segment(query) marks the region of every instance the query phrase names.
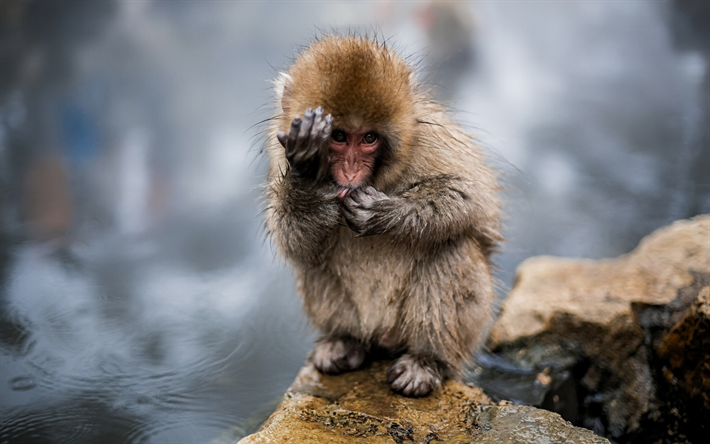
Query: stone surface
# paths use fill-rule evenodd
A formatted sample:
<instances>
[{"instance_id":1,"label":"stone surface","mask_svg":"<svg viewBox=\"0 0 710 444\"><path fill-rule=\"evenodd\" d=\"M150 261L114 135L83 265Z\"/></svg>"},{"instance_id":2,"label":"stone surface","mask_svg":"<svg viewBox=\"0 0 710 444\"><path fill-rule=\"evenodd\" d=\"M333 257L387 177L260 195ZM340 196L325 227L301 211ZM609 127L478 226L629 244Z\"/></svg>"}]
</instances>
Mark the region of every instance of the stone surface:
<instances>
[{"instance_id":1,"label":"stone surface","mask_svg":"<svg viewBox=\"0 0 710 444\"><path fill-rule=\"evenodd\" d=\"M502 311L490 334L487 346L499 355L510 357L527 367L544 367L546 360L553 363L573 360L573 365L566 364L569 371L584 372L579 377L579 391L587 398L578 400L582 405L597 404L602 411L598 416L599 424L594 428L611 436L620 437L641 429L666 414L662 409L671 405L669 387L662 387L659 395L658 373L666 374L665 378L684 389L692 396L706 403L708 394L708 320L707 295L700 290L710 283L710 216L704 215L690 220L678 221L646 237L634 251L619 258L599 261L537 257L527 260L518 268L515 285L502 307ZM700 411L698 419L707 413Z\"/></svg>"},{"instance_id":2,"label":"stone surface","mask_svg":"<svg viewBox=\"0 0 710 444\"><path fill-rule=\"evenodd\" d=\"M692 400L702 404L702 408L710 412L710 286L705 286L700 292L690 308L684 312L682 317L662 339L657 349L658 356L667 363L667 370L663 372L664 376L670 384L676 383Z\"/></svg>"},{"instance_id":3,"label":"stone surface","mask_svg":"<svg viewBox=\"0 0 710 444\"><path fill-rule=\"evenodd\" d=\"M428 443L432 442L463 443L600 443L609 442L587 430L574 427L554 413L527 406L518 406L507 403L496 405L479 389L456 381L448 381L429 396L422 398L407 398L393 393L386 382L386 362L374 362L361 370L337 376L321 375L309 363L302 369L280 405L258 432L241 440L239 444L286 443Z\"/></svg>"},{"instance_id":4,"label":"stone surface","mask_svg":"<svg viewBox=\"0 0 710 444\"><path fill-rule=\"evenodd\" d=\"M474 375L486 367L501 374L485 388L498 398L523 400L561 413L574 422L626 443L692 443L705 438L710 417L710 225L710 216L706 215L668 225L644 239L633 252L615 259L596 261L541 257L529 259L519 267L516 283L491 331L487 347L496 354L480 356ZM391 393L384 373L387 363L376 362L359 371L337 376L322 375L306 364L274 413L258 432L243 439L240 443L403 443L456 442L497 443L583 443L608 442L585 429L575 427L550 411L505 402L495 404L479 388L450 380L426 398L410 399ZM507 398L499 395L514 386L520 396Z\"/></svg>"},{"instance_id":5,"label":"stone surface","mask_svg":"<svg viewBox=\"0 0 710 444\"><path fill-rule=\"evenodd\" d=\"M693 273L710 274L710 216L701 216L689 221L679 221L654 233L643 240L633 252L615 259L597 261L548 257L534 257L523 262L518 269L514 287L504 304L500 315L490 335L492 344L509 343L553 331L557 325L571 322L579 326L604 326L604 331L629 332L634 330L631 303L640 303L660 305L668 303L675 299L680 289L691 286L696 278ZM631 342L628 348L635 348ZM637 330L636 339L640 340Z\"/></svg>"}]
</instances>

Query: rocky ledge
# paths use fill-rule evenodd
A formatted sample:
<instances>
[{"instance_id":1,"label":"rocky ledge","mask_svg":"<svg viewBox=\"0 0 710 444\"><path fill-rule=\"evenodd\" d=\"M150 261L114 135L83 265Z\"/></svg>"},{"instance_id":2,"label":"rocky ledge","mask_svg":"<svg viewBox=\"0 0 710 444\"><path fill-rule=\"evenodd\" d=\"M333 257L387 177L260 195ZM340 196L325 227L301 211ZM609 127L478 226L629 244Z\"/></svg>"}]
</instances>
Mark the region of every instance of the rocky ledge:
<instances>
[{"instance_id":1,"label":"rocky ledge","mask_svg":"<svg viewBox=\"0 0 710 444\"><path fill-rule=\"evenodd\" d=\"M393 393L386 381L387 362L373 362L361 370L337 376L321 375L310 363L303 367L279 406L258 432L241 440L238 444L287 443L389 443L429 443L436 442L459 443L544 443L548 444L609 443L606 439L598 437L588 430L575 427L556 414L545 410L503 402L496 405L478 388L455 381L448 381L426 398L408 398Z\"/></svg>"},{"instance_id":2,"label":"rocky ledge","mask_svg":"<svg viewBox=\"0 0 710 444\"><path fill-rule=\"evenodd\" d=\"M621 443L691 443L706 439L710 415L710 216L704 215L688 220L678 221L647 236L634 251L618 258L598 261L547 257L534 257L522 263L518 269L514 287L503 304L500 315L491 332L487 346L498 358L514 366L512 373L530 371L537 386L545 386L546 391L535 404L560 413L567 419ZM502 385L493 383L487 393L505 399L515 398ZM486 389L487 382L496 379L484 374L492 369L479 365L480 385Z\"/></svg>"},{"instance_id":3,"label":"rocky ledge","mask_svg":"<svg viewBox=\"0 0 710 444\"><path fill-rule=\"evenodd\" d=\"M239 441L243 444L264 443L431 443L604 443L607 435L614 443L697 443L706 437L710 416L710 216L706 215L677 222L646 237L634 251L618 258L600 261L538 257L525 261L518 269L516 283L504 303L486 345L490 353L480 355L472 373L474 381L495 399L489 398L478 386L450 380L426 398L407 398L392 393L386 381L387 362L375 362L358 371L337 376L322 375L307 362L275 411L258 432Z\"/></svg>"}]
</instances>

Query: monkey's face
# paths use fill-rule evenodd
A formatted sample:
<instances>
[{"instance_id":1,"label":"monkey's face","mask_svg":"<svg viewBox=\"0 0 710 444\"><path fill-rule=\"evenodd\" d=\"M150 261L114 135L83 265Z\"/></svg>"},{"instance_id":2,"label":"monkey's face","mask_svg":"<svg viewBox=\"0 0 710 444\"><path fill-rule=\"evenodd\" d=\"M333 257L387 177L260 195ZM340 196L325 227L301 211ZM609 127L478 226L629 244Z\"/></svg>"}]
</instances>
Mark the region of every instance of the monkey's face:
<instances>
[{"instance_id":1,"label":"monkey's face","mask_svg":"<svg viewBox=\"0 0 710 444\"><path fill-rule=\"evenodd\" d=\"M350 189L356 188L366 183L373 173L375 162L381 142L380 136L374 131L348 131L341 129L333 129L329 145L330 152L329 157L332 178L345 190L340 191L343 195Z\"/></svg>"}]
</instances>

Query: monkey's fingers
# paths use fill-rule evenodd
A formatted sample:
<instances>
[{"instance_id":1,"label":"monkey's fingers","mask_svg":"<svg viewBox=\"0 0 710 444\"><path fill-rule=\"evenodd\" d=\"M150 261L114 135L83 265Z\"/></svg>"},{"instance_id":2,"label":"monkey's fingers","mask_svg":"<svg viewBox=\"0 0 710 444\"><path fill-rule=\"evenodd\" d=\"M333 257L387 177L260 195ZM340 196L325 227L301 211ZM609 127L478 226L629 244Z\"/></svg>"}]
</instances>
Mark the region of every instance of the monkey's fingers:
<instances>
[{"instance_id":1,"label":"monkey's fingers","mask_svg":"<svg viewBox=\"0 0 710 444\"><path fill-rule=\"evenodd\" d=\"M300 129L301 125L301 120L300 116L296 116L292 121L288 136L288 138L285 146L286 150L286 156L289 162L293 165L293 158L295 151L296 147L296 143Z\"/></svg>"},{"instance_id":2,"label":"monkey's fingers","mask_svg":"<svg viewBox=\"0 0 710 444\"><path fill-rule=\"evenodd\" d=\"M356 205L342 205L341 211L349 228L356 233L363 235L373 234L370 230L371 221L374 214L369 210L360 207Z\"/></svg>"},{"instance_id":3,"label":"monkey's fingers","mask_svg":"<svg viewBox=\"0 0 710 444\"><path fill-rule=\"evenodd\" d=\"M319 106L314 113L313 124L310 131L309 138L309 142L303 156L303 160L308 161L315 157L319 153L321 146L321 134L326 125L326 121L323 115L323 109Z\"/></svg>"},{"instance_id":4,"label":"monkey's fingers","mask_svg":"<svg viewBox=\"0 0 710 444\"><path fill-rule=\"evenodd\" d=\"M301 164L306 160L304 156L308 148L310 138L310 134L314 119L314 110L309 107L304 114L301 122L300 129L297 136L295 149L294 160L296 164Z\"/></svg>"},{"instance_id":5,"label":"monkey's fingers","mask_svg":"<svg viewBox=\"0 0 710 444\"><path fill-rule=\"evenodd\" d=\"M389 197L384 193L383 193L371 186L367 186L363 188L362 189L363 193L367 195L367 196L374 197L380 199Z\"/></svg>"},{"instance_id":6,"label":"monkey's fingers","mask_svg":"<svg viewBox=\"0 0 710 444\"><path fill-rule=\"evenodd\" d=\"M323 181L328 176L330 168L329 167L329 160L328 156L329 148L329 143L332 131L332 126L333 120L332 115L328 114L324 120L325 124L322 130L316 138L316 144L319 150L320 163L317 174L317 181Z\"/></svg>"},{"instance_id":7,"label":"monkey's fingers","mask_svg":"<svg viewBox=\"0 0 710 444\"><path fill-rule=\"evenodd\" d=\"M311 126L310 137L311 141L315 141L319 138L320 134L324 128L326 123L325 118L323 115L323 108L319 107L315 109L312 128Z\"/></svg>"},{"instance_id":8,"label":"monkey's fingers","mask_svg":"<svg viewBox=\"0 0 710 444\"><path fill-rule=\"evenodd\" d=\"M360 189L354 189L345 196L343 200L343 207L351 211L361 207L360 203L361 198Z\"/></svg>"},{"instance_id":9,"label":"monkey's fingers","mask_svg":"<svg viewBox=\"0 0 710 444\"><path fill-rule=\"evenodd\" d=\"M285 148L287 147L288 137L287 133L283 131L279 132L278 132L276 136L280 144Z\"/></svg>"},{"instance_id":10,"label":"monkey's fingers","mask_svg":"<svg viewBox=\"0 0 710 444\"><path fill-rule=\"evenodd\" d=\"M346 198L345 203L350 206L356 208L371 209L376 201L383 199L378 195L380 194L386 198L386 195L375 190L371 187L367 187L365 188L358 188L352 191ZM367 188L371 188L375 193L368 192Z\"/></svg>"},{"instance_id":11,"label":"monkey's fingers","mask_svg":"<svg viewBox=\"0 0 710 444\"><path fill-rule=\"evenodd\" d=\"M370 210L383 209L377 206L384 201L388 201L392 198L386 194L370 186L362 188L359 188L353 191L350 196L350 199L347 203L362 209Z\"/></svg>"},{"instance_id":12,"label":"monkey's fingers","mask_svg":"<svg viewBox=\"0 0 710 444\"><path fill-rule=\"evenodd\" d=\"M355 219L355 215L354 210L349 207L345 205L344 204L341 208L341 212L345 218L347 223L349 219Z\"/></svg>"},{"instance_id":13,"label":"monkey's fingers","mask_svg":"<svg viewBox=\"0 0 710 444\"><path fill-rule=\"evenodd\" d=\"M332 128L333 118L331 114L328 114L325 118L325 125L323 130L321 133L321 143L327 145L328 141L329 142L332 131Z\"/></svg>"},{"instance_id":14,"label":"monkey's fingers","mask_svg":"<svg viewBox=\"0 0 710 444\"><path fill-rule=\"evenodd\" d=\"M341 209L341 212L343 215L346 223L351 230L357 233L361 232L360 231L360 227L356 224L357 216L354 211L344 205Z\"/></svg>"}]
</instances>

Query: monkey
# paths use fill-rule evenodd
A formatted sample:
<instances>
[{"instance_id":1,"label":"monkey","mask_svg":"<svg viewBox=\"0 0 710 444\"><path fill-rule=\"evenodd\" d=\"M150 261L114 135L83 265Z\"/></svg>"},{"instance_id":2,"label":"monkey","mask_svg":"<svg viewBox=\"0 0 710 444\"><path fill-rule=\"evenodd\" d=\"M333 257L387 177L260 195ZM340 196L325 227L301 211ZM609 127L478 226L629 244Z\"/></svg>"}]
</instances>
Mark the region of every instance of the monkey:
<instances>
[{"instance_id":1,"label":"monkey","mask_svg":"<svg viewBox=\"0 0 710 444\"><path fill-rule=\"evenodd\" d=\"M417 79L416 70L385 43L365 36L329 34L314 40L275 81L276 111L270 121L264 146L270 162L264 192L266 232L277 251L292 267L307 317L320 334L310 360L322 373L335 374L358 369L372 355L383 349L394 358L386 373L391 390L410 397L426 396L447 378L459 378L491 316L494 287L491 257L503 240L497 174L485 164L483 152Z\"/></svg>"}]
</instances>

